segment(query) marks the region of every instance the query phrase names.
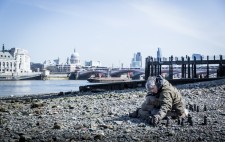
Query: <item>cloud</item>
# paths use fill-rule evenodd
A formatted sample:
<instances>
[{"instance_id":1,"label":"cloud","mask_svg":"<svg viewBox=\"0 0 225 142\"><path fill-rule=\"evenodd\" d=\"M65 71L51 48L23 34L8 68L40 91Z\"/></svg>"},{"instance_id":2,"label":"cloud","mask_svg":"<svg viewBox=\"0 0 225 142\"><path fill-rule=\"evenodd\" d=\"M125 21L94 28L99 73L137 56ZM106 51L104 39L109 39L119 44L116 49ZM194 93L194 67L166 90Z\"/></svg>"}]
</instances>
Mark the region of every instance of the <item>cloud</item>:
<instances>
[{"instance_id":1,"label":"cloud","mask_svg":"<svg viewBox=\"0 0 225 142\"><path fill-rule=\"evenodd\" d=\"M199 33L191 27L187 26L184 22L187 20L183 18L182 17L171 10L167 7L163 7L154 5L155 6L141 5L133 5L134 8L139 11L145 13L148 17L150 21L156 24L176 32L184 34L195 37L199 37Z\"/></svg>"},{"instance_id":2,"label":"cloud","mask_svg":"<svg viewBox=\"0 0 225 142\"><path fill-rule=\"evenodd\" d=\"M71 3L70 1L63 2L57 1L34 1L20 0L22 1L18 1L21 3L25 5L26 5L38 8L38 9L46 11L55 13L68 15L71 16L79 16L77 9L79 8L78 4L77 7L75 2Z\"/></svg>"},{"instance_id":3,"label":"cloud","mask_svg":"<svg viewBox=\"0 0 225 142\"><path fill-rule=\"evenodd\" d=\"M137 4L132 4L133 8L140 12L145 13L149 19L150 22L162 27L173 32L176 32L190 37L208 42L212 44L220 47L224 47L224 43L215 39L213 39L210 35L209 31L207 28L210 26L217 26L208 24L206 27L202 27L203 24L201 20L196 19L196 17L189 12L182 10L182 7L176 7L163 3L152 3L150 4L145 5ZM206 15L199 15L203 17ZM188 9L191 10L191 9L192 8ZM207 21L209 20L208 18Z\"/></svg>"}]
</instances>

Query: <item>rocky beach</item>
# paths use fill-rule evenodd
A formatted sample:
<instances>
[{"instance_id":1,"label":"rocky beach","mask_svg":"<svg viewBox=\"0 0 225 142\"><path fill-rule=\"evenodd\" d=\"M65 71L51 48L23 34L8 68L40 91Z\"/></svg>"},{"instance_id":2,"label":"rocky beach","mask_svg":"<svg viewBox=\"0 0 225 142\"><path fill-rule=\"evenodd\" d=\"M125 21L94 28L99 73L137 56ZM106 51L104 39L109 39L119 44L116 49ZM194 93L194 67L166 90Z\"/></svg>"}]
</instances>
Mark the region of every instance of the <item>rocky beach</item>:
<instances>
[{"instance_id":1,"label":"rocky beach","mask_svg":"<svg viewBox=\"0 0 225 142\"><path fill-rule=\"evenodd\" d=\"M181 121L173 118L162 120L158 128L148 124L147 121L139 118L131 118L127 115L132 112L141 105L145 98L146 92L145 88L141 88L103 92L75 92L71 94L47 94L17 97L4 97L0 98L0 142L24 142L26 141L37 142L41 141L46 142L56 142L95 141L104 141L108 142L113 141L196 141L225 141L225 79L198 83L179 85L176 86L182 94L185 100L190 116Z\"/></svg>"}]
</instances>

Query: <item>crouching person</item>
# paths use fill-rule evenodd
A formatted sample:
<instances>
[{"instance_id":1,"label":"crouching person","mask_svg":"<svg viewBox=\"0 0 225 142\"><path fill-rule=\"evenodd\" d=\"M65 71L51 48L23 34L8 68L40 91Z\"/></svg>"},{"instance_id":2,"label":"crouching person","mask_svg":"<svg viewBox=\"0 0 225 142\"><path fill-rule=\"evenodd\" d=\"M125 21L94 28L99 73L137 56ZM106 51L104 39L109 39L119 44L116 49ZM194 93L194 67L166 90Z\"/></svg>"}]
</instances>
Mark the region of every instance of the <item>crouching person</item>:
<instances>
[{"instance_id":1,"label":"crouching person","mask_svg":"<svg viewBox=\"0 0 225 142\"><path fill-rule=\"evenodd\" d=\"M173 86L165 79L161 76L156 76L158 77L152 76L154 77L149 77L146 83L146 88L148 91L148 93L145 100L141 106L141 108L139 108L134 112L129 114L130 117L139 117L148 120L151 125L157 126L162 119L167 116L176 117L180 117L182 118L187 116L188 112L185 108L185 107L182 96L178 90Z\"/></svg>"}]
</instances>

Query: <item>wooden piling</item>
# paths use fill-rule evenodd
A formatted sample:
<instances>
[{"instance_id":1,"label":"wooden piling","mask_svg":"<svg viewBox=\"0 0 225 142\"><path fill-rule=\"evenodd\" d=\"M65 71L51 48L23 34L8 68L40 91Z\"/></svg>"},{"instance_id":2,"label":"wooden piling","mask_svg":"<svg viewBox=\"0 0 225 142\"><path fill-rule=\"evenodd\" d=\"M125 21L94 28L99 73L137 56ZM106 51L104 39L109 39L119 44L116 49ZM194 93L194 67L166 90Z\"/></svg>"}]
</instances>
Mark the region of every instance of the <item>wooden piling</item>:
<instances>
[{"instance_id":1,"label":"wooden piling","mask_svg":"<svg viewBox=\"0 0 225 142\"><path fill-rule=\"evenodd\" d=\"M156 76L162 74L162 66L168 66L167 70L163 70L168 72L165 73L168 73L167 78L167 79L172 80L175 78L173 77L175 72L174 65L178 65L181 67L180 71L182 80L183 79L194 79L198 78L202 79L205 78L209 78L211 72L209 66L211 64L218 64L219 68L218 69L218 74L217 72L218 77L220 77L225 76L225 67L223 66L225 63L225 59L224 61L221 54L219 60L214 57L214 61L213 59L210 60L208 55L206 59L204 61L202 56L200 56L200 59L198 59L194 56L192 60L191 60L189 56L186 55L186 58L182 57L180 61L179 58L175 57L175 59L173 56L169 57L169 61L165 58L164 57L162 62L161 58L159 58L157 59L150 56L146 58L145 76L146 74L145 80L147 80L148 76ZM198 65L206 65L206 71L205 76L199 75L197 73L198 69Z\"/></svg>"}]
</instances>

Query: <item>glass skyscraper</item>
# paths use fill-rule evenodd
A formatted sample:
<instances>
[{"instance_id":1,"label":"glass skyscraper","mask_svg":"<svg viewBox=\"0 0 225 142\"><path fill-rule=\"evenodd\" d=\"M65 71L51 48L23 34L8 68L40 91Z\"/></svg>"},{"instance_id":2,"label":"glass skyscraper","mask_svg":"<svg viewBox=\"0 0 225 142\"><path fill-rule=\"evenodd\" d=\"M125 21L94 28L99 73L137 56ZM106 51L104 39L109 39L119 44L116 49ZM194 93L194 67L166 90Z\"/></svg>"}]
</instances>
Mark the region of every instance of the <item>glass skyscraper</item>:
<instances>
[{"instance_id":1,"label":"glass skyscraper","mask_svg":"<svg viewBox=\"0 0 225 142\"><path fill-rule=\"evenodd\" d=\"M161 58L162 60L162 55L161 48L158 48L157 53L157 60L158 62Z\"/></svg>"},{"instance_id":2,"label":"glass skyscraper","mask_svg":"<svg viewBox=\"0 0 225 142\"><path fill-rule=\"evenodd\" d=\"M133 68L142 68L142 57L140 52L136 52L138 53L134 53L134 57L132 59L130 67Z\"/></svg>"}]
</instances>

